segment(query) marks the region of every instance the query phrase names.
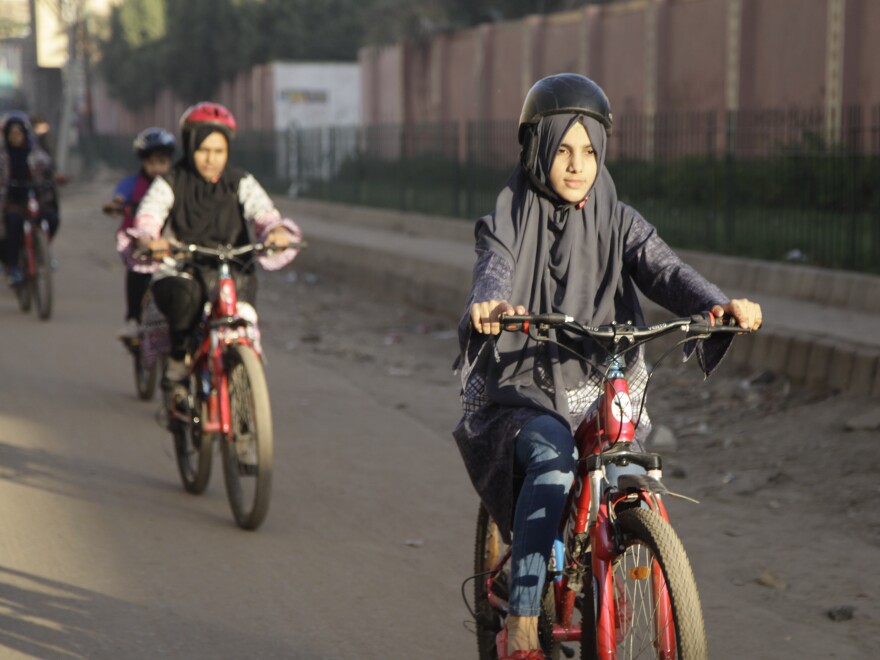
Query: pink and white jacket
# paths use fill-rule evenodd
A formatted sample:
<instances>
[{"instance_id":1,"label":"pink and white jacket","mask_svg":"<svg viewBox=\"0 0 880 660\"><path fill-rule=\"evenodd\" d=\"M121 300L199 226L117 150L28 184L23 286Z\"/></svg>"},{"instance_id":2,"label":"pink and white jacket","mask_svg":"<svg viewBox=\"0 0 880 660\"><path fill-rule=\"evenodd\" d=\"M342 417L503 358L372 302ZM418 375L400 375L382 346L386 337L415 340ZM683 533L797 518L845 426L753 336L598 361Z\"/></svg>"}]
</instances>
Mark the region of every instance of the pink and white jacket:
<instances>
[{"instance_id":1,"label":"pink and white jacket","mask_svg":"<svg viewBox=\"0 0 880 660\"><path fill-rule=\"evenodd\" d=\"M138 272L153 272L155 280L170 274L164 269L158 269L155 262L137 259L133 256L138 238L159 238L163 233L170 239L174 239L173 232L165 226L175 203L175 195L172 187L165 178L156 177L138 206L132 227L117 235L117 248L127 266ZM240 179L237 190L237 198L243 218L250 226L252 236L259 242L265 241L270 231L279 226L285 227L296 241L300 240L302 235L300 228L291 220L282 216L262 187L252 175L246 173ZM258 261L265 270L277 270L291 262L298 252L297 248L259 256Z\"/></svg>"}]
</instances>

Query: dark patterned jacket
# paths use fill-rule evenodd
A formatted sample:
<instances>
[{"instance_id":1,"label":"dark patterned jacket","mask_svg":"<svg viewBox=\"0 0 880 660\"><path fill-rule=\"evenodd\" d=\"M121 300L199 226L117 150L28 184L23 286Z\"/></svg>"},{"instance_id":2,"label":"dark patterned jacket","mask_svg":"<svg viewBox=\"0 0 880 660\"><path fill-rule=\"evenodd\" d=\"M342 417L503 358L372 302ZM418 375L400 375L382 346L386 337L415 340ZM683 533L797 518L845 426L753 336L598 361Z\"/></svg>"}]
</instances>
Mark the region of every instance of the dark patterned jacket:
<instances>
[{"instance_id":1,"label":"dark patterned jacket","mask_svg":"<svg viewBox=\"0 0 880 660\"><path fill-rule=\"evenodd\" d=\"M31 178L38 183L50 184L38 190L38 200L43 208L57 211L57 193L54 182L54 164L48 154L35 144L28 155L28 164L31 174ZM1 135L0 137L0 224L2 224L7 208L7 189L10 167L9 156Z\"/></svg>"},{"instance_id":2,"label":"dark patterned jacket","mask_svg":"<svg viewBox=\"0 0 880 660\"><path fill-rule=\"evenodd\" d=\"M463 351L457 363L462 379L461 396L463 415L453 433L472 482L506 542L510 542L512 515L515 502L514 446L517 435L533 418L547 413L536 408L503 406L489 401L485 395L486 369L495 347L494 337L476 333L471 326L469 308L475 302L490 300L508 300L511 294L514 265L491 251L478 251L471 293L459 326L459 338ZM729 298L678 257L657 234L653 226L639 216L627 236L625 271L646 297L677 315L684 316L708 310L714 305L728 302ZM566 392L569 406L569 423L573 430L590 411L601 392L601 378L597 376ZM685 357L695 351L704 372L707 376L717 367L730 345L731 335L717 335L711 339L690 348ZM633 358L626 359L634 410L640 410L647 373L643 351L639 350ZM637 430L636 441L643 439L650 429L650 419L643 411ZM635 324L645 323L640 310L636 310ZM521 301L509 300L514 306Z\"/></svg>"}]
</instances>

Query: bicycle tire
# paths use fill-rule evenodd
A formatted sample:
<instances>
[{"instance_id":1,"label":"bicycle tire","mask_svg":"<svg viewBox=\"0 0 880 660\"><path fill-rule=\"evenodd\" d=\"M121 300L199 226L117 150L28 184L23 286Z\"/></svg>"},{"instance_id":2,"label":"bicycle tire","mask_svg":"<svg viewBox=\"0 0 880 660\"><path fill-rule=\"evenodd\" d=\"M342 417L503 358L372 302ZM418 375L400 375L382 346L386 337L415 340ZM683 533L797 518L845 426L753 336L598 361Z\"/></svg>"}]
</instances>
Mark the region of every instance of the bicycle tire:
<instances>
[{"instance_id":1,"label":"bicycle tire","mask_svg":"<svg viewBox=\"0 0 880 660\"><path fill-rule=\"evenodd\" d=\"M14 285L14 287L20 311L27 313L30 311L32 304L31 291L27 282L24 282Z\"/></svg>"},{"instance_id":2,"label":"bicycle tire","mask_svg":"<svg viewBox=\"0 0 880 660\"><path fill-rule=\"evenodd\" d=\"M169 422L174 440L175 457L183 487L188 493L196 495L202 494L207 487L211 476L213 452L213 434L204 432L200 422L206 418L206 406L201 398L198 380L195 376L191 376L189 397L190 409L198 406L199 414L192 414L189 423L175 418ZM170 407L166 392L164 404L166 408Z\"/></svg>"},{"instance_id":3,"label":"bicycle tire","mask_svg":"<svg viewBox=\"0 0 880 660\"><path fill-rule=\"evenodd\" d=\"M21 312L28 313L32 306L31 288L26 278L13 286L19 306ZM28 262L26 250L23 246L20 253L19 264L21 272L25 275L28 271Z\"/></svg>"},{"instance_id":4,"label":"bicycle tire","mask_svg":"<svg viewBox=\"0 0 880 660\"><path fill-rule=\"evenodd\" d=\"M232 345L227 353L226 360L229 386L230 412L232 427L232 437L223 439L221 444L227 497L236 522L243 529L254 531L262 524L268 511L270 497L273 460L273 433L269 395L262 364L254 349L243 345Z\"/></svg>"},{"instance_id":5,"label":"bicycle tire","mask_svg":"<svg viewBox=\"0 0 880 660\"><path fill-rule=\"evenodd\" d=\"M486 573L492 569L506 552L508 547L503 541L497 526L481 503L478 511L476 530L474 562L474 609L479 660L498 660L496 637L504 625L506 614L492 607L489 601L486 585ZM539 640L546 657L552 660L558 660L561 656L561 645L552 640L553 622L555 618L555 603L549 577L544 585L539 622ZM509 560L493 582L494 593L506 602L509 598L510 570Z\"/></svg>"},{"instance_id":6,"label":"bicycle tire","mask_svg":"<svg viewBox=\"0 0 880 660\"><path fill-rule=\"evenodd\" d=\"M657 627L652 594L654 583L653 561L659 565L670 601L675 634L677 660L703 660L709 655L702 610L695 580L684 548L670 524L656 513L647 509L633 508L619 512L616 523L626 550L615 561L613 567L614 593L619 594L615 599L621 611L617 612L617 642L616 657L620 660L661 657L656 644ZM582 619L581 660L594 660L599 657L597 652L594 609L595 597L595 579L587 579L581 604ZM593 626L586 625L592 620Z\"/></svg>"},{"instance_id":7,"label":"bicycle tire","mask_svg":"<svg viewBox=\"0 0 880 660\"><path fill-rule=\"evenodd\" d=\"M142 363L140 350L137 346L132 348L133 360L134 376L136 391L140 400L148 401L152 399L154 395L157 381L158 366L155 362L151 367L147 367Z\"/></svg>"},{"instance_id":8,"label":"bicycle tire","mask_svg":"<svg viewBox=\"0 0 880 660\"><path fill-rule=\"evenodd\" d=\"M48 237L43 230L36 228L32 233L33 249L36 273L33 278L29 278L28 283L31 290L31 295L34 300L37 314L40 319L47 320L51 317L52 312L53 296L51 261Z\"/></svg>"}]
</instances>

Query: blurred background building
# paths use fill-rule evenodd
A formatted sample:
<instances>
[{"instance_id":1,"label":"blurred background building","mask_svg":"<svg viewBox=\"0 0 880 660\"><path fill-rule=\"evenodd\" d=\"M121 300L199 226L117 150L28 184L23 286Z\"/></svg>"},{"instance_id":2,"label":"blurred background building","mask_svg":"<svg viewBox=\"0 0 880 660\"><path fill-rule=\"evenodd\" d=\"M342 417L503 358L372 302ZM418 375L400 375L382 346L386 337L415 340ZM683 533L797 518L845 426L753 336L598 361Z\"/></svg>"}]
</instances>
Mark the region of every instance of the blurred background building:
<instances>
[{"instance_id":1,"label":"blurred background building","mask_svg":"<svg viewBox=\"0 0 880 660\"><path fill-rule=\"evenodd\" d=\"M92 17L107 17L112 6L122 0L3 0L0 18L0 107L4 110L15 108L38 114L47 119L54 132L53 141L62 169L66 167L69 147L77 145L78 131L82 126L81 116L88 113L88 75L86 46L89 42L87 27Z\"/></svg>"},{"instance_id":2,"label":"blurred background building","mask_svg":"<svg viewBox=\"0 0 880 660\"><path fill-rule=\"evenodd\" d=\"M557 72L580 72L596 80L609 95L615 119L607 163L626 199L639 205L675 245L778 260L792 253L815 264L880 271L880 43L880 0L179 0L5 0L0 32L0 102L39 111L60 127L58 138L84 163L131 167L131 137L150 124L173 129L188 104L206 97L228 105L240 123L235 158L275 188L301 195L469 218L489 209L518 155L516 123L526 90L539 78Z\"/></svg>"}]
</instances>

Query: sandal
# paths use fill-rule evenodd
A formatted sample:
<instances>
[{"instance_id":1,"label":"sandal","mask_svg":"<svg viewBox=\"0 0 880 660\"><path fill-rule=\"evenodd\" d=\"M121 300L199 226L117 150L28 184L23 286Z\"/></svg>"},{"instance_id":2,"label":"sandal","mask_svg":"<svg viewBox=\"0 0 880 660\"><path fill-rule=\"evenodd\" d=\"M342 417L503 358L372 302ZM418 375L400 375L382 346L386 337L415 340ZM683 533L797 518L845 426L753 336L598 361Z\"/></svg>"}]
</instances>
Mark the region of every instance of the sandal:
<instances>
[{"instance_id":1,"label":"sandal","mask_svg":"<svg viewBox=\"0 0 880 660\"><path fill-rule=\"evenodd\" d=\"M508 655L507 648L507 629L503 628L496 636L496 652L499 660L547 660L543 651L539 649L535 650L519 650Z\"/></svg>"}]
</instances>

